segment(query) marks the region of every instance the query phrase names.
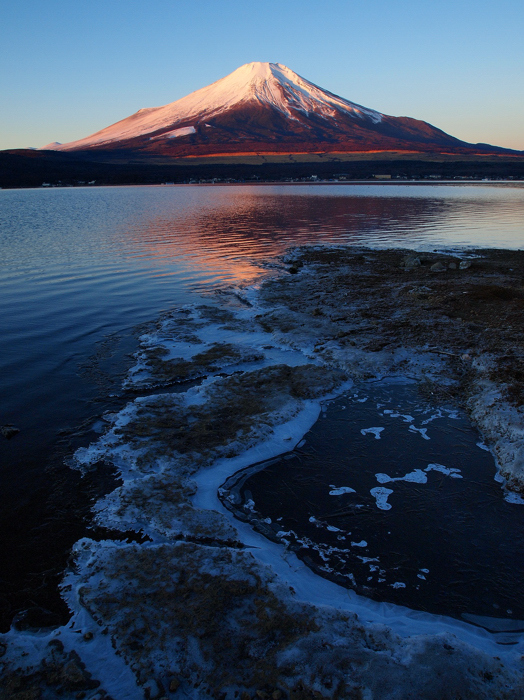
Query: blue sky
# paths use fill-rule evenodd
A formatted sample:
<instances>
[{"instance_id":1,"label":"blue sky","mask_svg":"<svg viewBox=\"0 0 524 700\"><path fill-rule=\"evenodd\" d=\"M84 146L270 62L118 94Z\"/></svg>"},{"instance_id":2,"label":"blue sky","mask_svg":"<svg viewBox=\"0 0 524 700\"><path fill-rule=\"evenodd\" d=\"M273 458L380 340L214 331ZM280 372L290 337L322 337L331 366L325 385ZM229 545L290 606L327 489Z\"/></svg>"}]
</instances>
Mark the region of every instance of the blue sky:
<instances>
[{"instance_id":1,"label":"blue sky","mask_svg":"<svg viewBox=\"0 0 524 700\"><path fill-rule=\"evenodd\" d=\"M351 100L387 114L423 119L463 140L524 149L524 2L520 0L416 0L322 0L287 0L250 3L228 0L124 0L5 0L0 11L0 149L40 146L55 140L65 142L80 138L123 118L143 107L162 106L222 77L248 61L280 62L322 87Z\"/></svg>"}]
</instances>

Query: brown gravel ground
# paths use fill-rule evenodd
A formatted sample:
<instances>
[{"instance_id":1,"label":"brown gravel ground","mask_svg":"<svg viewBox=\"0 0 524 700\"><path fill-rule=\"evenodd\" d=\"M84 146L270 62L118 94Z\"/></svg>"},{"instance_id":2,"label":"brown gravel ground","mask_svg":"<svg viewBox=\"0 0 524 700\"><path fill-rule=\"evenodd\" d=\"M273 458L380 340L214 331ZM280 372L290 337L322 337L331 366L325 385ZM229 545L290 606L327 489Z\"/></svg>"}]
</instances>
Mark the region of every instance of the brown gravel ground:
<instances>
[{"instance_id":1,"label":"brown gravel ground","mask_svg":"<svg viewBox=\"0 0 524 700\"><path fill-rule=\"evenodd\" d=\"M314 304L315 298L323 303L313 315L326 313L333 326L333 337L340 340L347 332L348 344L352 341L368 351L392 349L401 345L418 349L434 348L457 357L457 377L467 374L461 357L465 354L491 353L495 361L492 379L503 384L508 398L517 406L524 402L524 251L490 250L471 251L467 261L452 255L433 253L416 254L404 250L306 249L293 257L290 273L294 272L304 265L314 265L316 269L316 284L309 285L309 299L304 290L296 300L282 293L288 280L273 282L271 292L265 295L267 300L276 293L294 312L304 310L304 304ZM445 270L433 271L431 266L441 262ZM460 269L460 262L472 263L467 269ZM319 308L327 303L329 308L326 312ZM318 299L319 287L322 291L322 299Z\"/></svg>"}]
</instances>

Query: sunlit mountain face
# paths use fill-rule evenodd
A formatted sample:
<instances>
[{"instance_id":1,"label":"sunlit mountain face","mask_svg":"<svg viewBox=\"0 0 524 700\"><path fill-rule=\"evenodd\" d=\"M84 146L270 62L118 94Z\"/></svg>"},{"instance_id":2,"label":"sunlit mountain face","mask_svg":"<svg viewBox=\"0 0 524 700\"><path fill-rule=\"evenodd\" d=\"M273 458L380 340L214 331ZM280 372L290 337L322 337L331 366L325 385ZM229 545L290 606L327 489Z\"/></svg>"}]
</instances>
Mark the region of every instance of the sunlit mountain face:
<instances>
[{"instance_id":1,"label":"sunlit mountain face","mask_svg":"<svg viewBox=\"0 0 524 700\"><path fill-rule=\"evenodd\" d=\"M392 117L364 107L320 88L281 64L254 62L242 66L226 77L181 99L161 107L142 109L132 115L85 138L65 144L50 143L43 149L70 151L113 151L176 157L297 153L348 153L394 151L418 153L483 154L513 153L509 150L483 144L469 144L453 137L425 122L407 117Z\"/></svg>"}]
</instances>

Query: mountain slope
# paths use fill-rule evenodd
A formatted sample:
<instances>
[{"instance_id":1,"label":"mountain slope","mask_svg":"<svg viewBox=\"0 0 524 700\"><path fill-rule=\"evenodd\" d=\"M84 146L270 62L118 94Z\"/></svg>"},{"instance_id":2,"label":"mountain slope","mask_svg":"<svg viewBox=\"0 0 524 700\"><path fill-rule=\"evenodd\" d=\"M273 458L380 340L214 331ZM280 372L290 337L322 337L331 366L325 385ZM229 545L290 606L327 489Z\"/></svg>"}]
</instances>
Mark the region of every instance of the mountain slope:
<instances>
[{"instance_id":1,"label":"mountain slope","mask_svg":"<svg viewBox=\"0 0 524 700\"><path fill-rule=\"evenodd\" d=\"M281 64L255 62L242 66L228 76L181 99L161 107L141 109L133 115L87 137L67 144L50 143L43 149L67 151L123 151L179 157L225 154L389 151L469 153L503 153L507 150L481 144L467 144L424 122L406 117L391 117L341 98L311 83Z\"/></svg>"}]
</instances>

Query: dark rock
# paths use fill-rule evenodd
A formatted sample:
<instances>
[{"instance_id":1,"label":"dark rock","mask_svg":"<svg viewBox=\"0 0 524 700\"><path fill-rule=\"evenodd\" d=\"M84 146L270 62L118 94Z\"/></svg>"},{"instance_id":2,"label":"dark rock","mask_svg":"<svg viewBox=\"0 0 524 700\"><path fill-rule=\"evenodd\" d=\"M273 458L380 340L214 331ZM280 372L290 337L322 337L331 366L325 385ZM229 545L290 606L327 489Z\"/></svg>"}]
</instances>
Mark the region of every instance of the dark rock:
<instances>
[{"instance_id":1,"label":"dark rock","mask_svg":"<svg viewBox=\"0 0 524 700\"><path fill-rule=\"evenodd\" d=\"M415 255L409 255L405 257L403 261L403 265L405 269L414 269L421 266L421 262L420 257L419 257Z\"/></svg>"},{"instance_id":2,"label":"dark rock","mask_svg":"<svg viewBox=\"0 0 524 700\"><path fill-rule=\"evenodd\" d=\"M441 272L446 271L447 268L445 264L439 261L430 266L430 270L434 272Z\"/></svg>"},{"instance_id":3,"label":"dark rock","mask_svg":"<svg viewBox=\"0 0 524 700\"><path fill-rule=\"evenodd\" d=\"M19 429L14 426L10 424L1 427L0 430L2 434L6 439L10 439L12 438L20 432L20 429Z\"/></svg>"},{"instance_id":4,"label":"dark rock","mask_svg":"<svg viewBox=\"0 0 524 700\"><path fill-rule=\"evenodd\" d=\"M75 659L71 659L63 668L62 675L64 686L71 689L79 686L83 686L87 680L83 671Z\"/></svg>"}]
</instances>

